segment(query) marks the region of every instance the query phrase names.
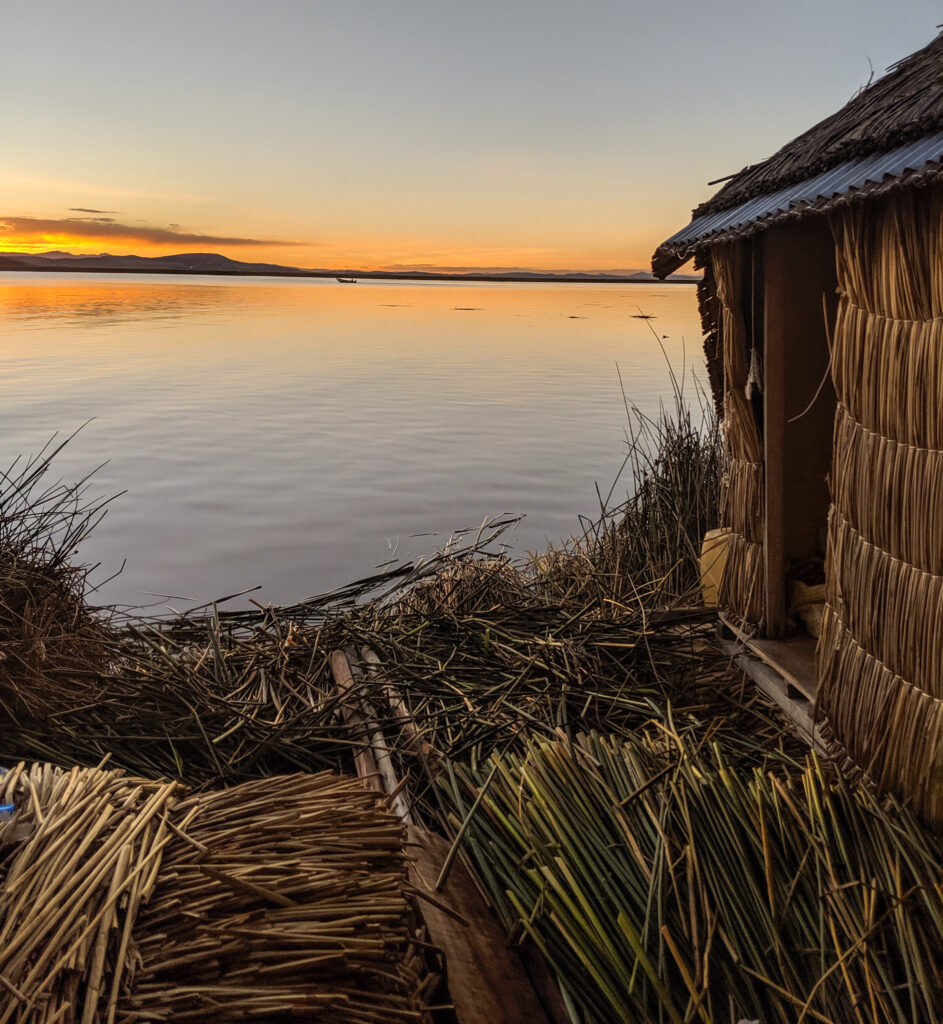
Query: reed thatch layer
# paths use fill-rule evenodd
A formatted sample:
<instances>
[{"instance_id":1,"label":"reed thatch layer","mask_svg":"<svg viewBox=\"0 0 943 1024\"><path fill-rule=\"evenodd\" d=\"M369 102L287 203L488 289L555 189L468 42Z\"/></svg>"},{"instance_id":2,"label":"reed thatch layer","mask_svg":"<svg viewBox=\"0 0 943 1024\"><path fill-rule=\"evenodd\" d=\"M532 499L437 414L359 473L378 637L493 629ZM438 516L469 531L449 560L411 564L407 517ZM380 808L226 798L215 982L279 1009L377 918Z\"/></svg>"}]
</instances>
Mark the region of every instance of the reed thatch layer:
<instances>
[{"instance_id":1,"label":"reed thatch layer","mask_svg":"<svg viewBox=\"0 0 943 1024\"><path fill-rule=\"evenodd\" d=\"M901 794L924 819L938 824L943 821L943 702L899 676L862 647L831 606L827 604L817 652L818 684L816 705L857 764L864 768L878 787Z\"/></svg>"},{"instance_id":2,"label":"reed thatch layer","mask_svg":"<svg viewBox=\"0 0 943 1024\"><path fill-rule=\"evenodd\" d=\"M839 261L839 280L841 292L851 304L878 317L898 321L931 321L943 316L943 266L940 259L940 242L943 235L943 184L925 189L900 193L870 207L849 209L834 219ZM936 42L939 52L943 53L943 37L941 33ZM927 379L923 387L932 388L935 382Z\"/></svg>"},{"instance_id":3,"label":"reed thatch layer","mask_svg":"<svg viewBox=\"0 0 943 1024\"><path fill-rule=\"evenodd\" d=\"M927 573L943 574L943 516L933 514L922 516L915 515L916 510L937 510L943 507L943 450L920 448L897 442L867 429L857 422L843 406L839 406L835 418L832 482L833 501L854 528L893 557L902 560ZM880 500L885 495L892 495L894 500Z\"/></svg>"},{"instance_id":4,"label":"reed thatch layer","mask_svg":"<svg viewBox=\"0 0 943 1024\"><path fill-rule=\"evenodd\" d=\"M730 554L725 567L718 598L721 609L745 624L759 625L764 617L762 558L762 542L765 505L763 486L763 448L755 413L746 393L750 369L750 337L743 306L744 277L743 248L740 244L718 245L712 250L710 263L716 284L721 313L724 389L724 431L727 465L723 482L721 524L732 530Z\"/></svg>"},{"instance_id":5,"label":"reed thatch layer","mask_svg":"<svg viewBox=\"0 0 943 1024\"><path fill-rule=\"evenodd\" d=\"M749 369L748 356L748 330L742 304L742 298L744 275L742 246L734 244L717 246L711 254L711 267L720 308L721 333L725 392L732 388L743 388L746 384Z\"/></svg>"},{"instance_id":6,"label":"reed thatch layer","mask_svg":"<svg viewBox=\"0 0 943 1024\"><path fill-rule=\"evenodd\" d=\"M695 261L695 269L704 272L697 286L697 295L703 338L703 344L712 399L716 416L722 419L723 409L724 379L721 328L722 308L717 295L717 287L709 259Z\"/></svg>"},{"instance_id":7,"label":"reed thatch layer","mask_svg":"<svg viewBox=\"0 0 943 1024\"><path fill-rule=\"evenodd\" d=\"M920 678L922 688L933 697L943 698L943 588L943 576L925 573L864 540L863 536L848 523L834 505L829 516L829 545L831 568L826 589L826 599L852 635L890 670L906 679Z\"/></svg>"},{"instance_id":8,"label":"reed thatch layer","mask_svg":"<svg viewBox=\"0 0 943 1024\"><path fill-rule=\"evenodd\" d=\"M743 1018L792 1024L799 1020L838 1024L939 1020L943 1011L943 981L938 967L943 928L940 855L908 810L880 803L867 789L853 789L838 773L816 760L746 772L727 765L718 752L705 753L670 731L622 742L593 735L574 743L535 741L520 755L496 756L476 769L458 768L440 777L439 790L453 830L466 823L464 849L512 935L530 935L556 971L580 1019L593 1022L734 1021Z\"/></svg>"},{"instance_id":9,"label":"reed thatch layer","mask_svg":"<svg viewBox=\"0 0 943 1024\"><path fill-rule=\"evenodd\" d=\"M187 797L178 785L135 780L119 772L22 764L0 779L0 803L16 803L16 812L0 829L0 975L6 994L0 1002L0 1022L182 1020L186 1021L274 1020L302 1014L307 1019L356 1022L421 1021L433 979L417 953L406 875L403 826L354 780L327 775L273 778L223 791Z\"/></svg>"},{"instance_id":10,"label":"reed thatch layer","mask_svg":"<svg viewBox=\"0 0 943 1024\"><path fill-rule=\"evenodd\" d=\"M763 597L764 559L763 545L755 543L735 534L730 536L727 560L719 588L718 601L719 607L736 617L745 625L762 623L765 611Z\"/></svg>"},{"instance_id":11,"label":"reed thatch layer","mask_svg":"<svg viewBox=\"0 0 943 1024\"><path fill-rule=\"evenodd\" d=\"M721 521L746 540L755 544L762 544L764 527L764 475L762 462L746 461L732 457L727 464L722 495Z\"/></svg>"},{"instance_id":12,"label":"reed thatch layer","mask_svg":"<svg viewBox=\"0 0 943 1024\"><path fill-rule=\"evenodd\" d=\"M871 313L854 305L849 298L843 297L839 303L832 354L832 373L839 402L853 413L855 419L864 428L901 444L939 450L943 445L943 319L899 320ZM860 339L869 339L866 345Z\"/></svg>"},{"instance_id":13,"label":"reed thatch layer","mask_svg":"<svg viewBox=\"0 0 943 1024\"><path fill-rule=\"evenodd\" d=\"M725 397L725 413L724 422L725 434L731 457L744 462L751 462L762 469L763 461L763 447L752 406L746 398L742 388L732 387L727 390Z\"/></svg>"},{"instance_id":14,"label":"reed thatch layer","mask_svg":"<svg viewBox=\"0 0 943 1024\"><path fill-rule=\"evenodd\" d=\"M833 373L839 400L834 433L832 530L826 570L829 611L820 641L818 709L827 716L836 736L880 784L913 801L933 821L943 824L943 775L940 771L938 695L943 693L943 646L940 642L940 576L943 572L943 525L940 520L943 470L943 187L897 197L846 212L834 221L841 292L833 346Z\"/></svg>"}]
</instances>

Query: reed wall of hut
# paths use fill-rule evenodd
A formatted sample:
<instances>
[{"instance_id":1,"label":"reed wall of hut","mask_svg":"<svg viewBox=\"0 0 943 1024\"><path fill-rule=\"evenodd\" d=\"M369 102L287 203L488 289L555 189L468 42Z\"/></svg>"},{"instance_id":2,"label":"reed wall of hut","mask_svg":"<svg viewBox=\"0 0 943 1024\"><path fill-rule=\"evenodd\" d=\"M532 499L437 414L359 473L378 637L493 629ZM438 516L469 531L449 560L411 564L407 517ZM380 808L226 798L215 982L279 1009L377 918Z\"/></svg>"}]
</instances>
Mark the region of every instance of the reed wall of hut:
<instances>
[{"instance_id":1,"label":"reed wall of hut","mask_svg":"<svg viewBox=\"0 0 943 1024\"><path fill-rule=\"evenodd\" d=\"M817 653L817 707L853 758L866 769L877 784L911 800L918 811L936 826L943 825L943 185L901 192L886 199L851 206L834 218L840 296L833 337L832 372L838 402L834 420L832 498L829 516L826 614Z\"/></svg>"},{"instance_id":2,"label":"reed wall of hut","mask_svg":"<svg viewBox=\"0 0 943 1024\"><path fill-rule=\"evenodd\" d=\"M721 521L730 531L728 557L720 584L718 599L720 608L743 625L758 627L764 618L764 570L763 547L764 513L764 471L763 446L757 416L748 393L755 385L759 357L754 344L752 311L746 299L752 292L753 265L746 244L737 242L711 249L710 262L720 316L720 349L723 371L723 415L727 463L722 496Z\"/></svg>"}]
</instances>

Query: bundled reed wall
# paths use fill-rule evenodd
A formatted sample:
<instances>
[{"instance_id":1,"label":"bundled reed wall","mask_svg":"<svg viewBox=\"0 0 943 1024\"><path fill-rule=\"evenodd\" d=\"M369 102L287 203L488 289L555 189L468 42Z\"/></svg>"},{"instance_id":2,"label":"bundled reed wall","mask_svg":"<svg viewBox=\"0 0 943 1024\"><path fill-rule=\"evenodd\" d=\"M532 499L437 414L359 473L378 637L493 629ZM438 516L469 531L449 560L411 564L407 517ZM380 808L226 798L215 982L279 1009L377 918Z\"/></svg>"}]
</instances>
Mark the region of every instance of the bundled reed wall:
<instances>
[{"instance_id":1,"label":"bundled reed wall","mask_svg":"<svg viewBox=\"0 0 943 1024\"><path fill-rule=\"evenodd\" d=\"M882 201L848 207L833 223L837 248L840 299L833 340L832 371L838 401L833 440L832 503L829 518L826 619L818 648L818 707L853 758L868 770L877 783L907 799L932 823L943 826L943 187L903 192Z\"/></svg>"},{"instance_id":2,"label":"bundled reed wall","mask_svg":"<svg viewBox=\"0 0 943 1024\"><path fill-rule=\"evenodd\" d=\"M745 393L749 372L750 332L743 309L744 261L743 245L735 244L715 246L711 251L711 265L720 310L724 392L724 422L727 463L722 498L721 523L731 529L729 554L720 585L718 598L721 609L745 624L759 625L764 617L763 580L763 537L764 515L762 442L752 406Z\"/></svg>"}]
</instances>

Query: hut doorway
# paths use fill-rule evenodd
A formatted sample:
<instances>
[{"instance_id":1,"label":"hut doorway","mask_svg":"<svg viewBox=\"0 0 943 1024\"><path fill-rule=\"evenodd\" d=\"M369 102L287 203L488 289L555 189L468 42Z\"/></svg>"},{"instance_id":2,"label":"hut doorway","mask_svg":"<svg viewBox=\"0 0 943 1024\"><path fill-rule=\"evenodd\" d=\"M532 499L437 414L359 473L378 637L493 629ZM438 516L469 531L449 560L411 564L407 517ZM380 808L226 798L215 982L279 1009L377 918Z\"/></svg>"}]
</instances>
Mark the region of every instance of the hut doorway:
<instances>
[{"instance_id":1,"label":"hut doorway","mask_svg":"<svg viewBox=\"0 0 943 1024\"><path fill-rule=\"evenodd\" d=\"M829 334L837 312L835 248L831 230L821 217L768 231L763 237L764 295L764 417L766 520L765 527L766 635L770 640L798 634L814 654L814 641L806 628L802 637L803 617L792 614L802 599L803 588L824 583L824 573L833 428L836 399L829 369ZM810 654L810 680L815 677Z\"/></svg>"},{"instance_id":2,"label":"hut doorway","mask_svg":"<svg viewBox=\"0 0 943 1024\"><path fill-rule=\"evenodd\" d=\"M837 310L835 247L832 232L824 218L813 218L771 229L748 241L741 260L750 286L743 289L743 318L753 350L762 354L762 398L752 402L761 438L761 534L755 547L763 562L757 573L756 621L761 623L759 632L723 613L724 623L744 644L785 680L790 694L805 703L815 699L817 625L824 607L824 572L830 492L829 483L836 398L830 374L829 336ZM815 604L798 606L806 598Z\"/></svg>"}]
</instances>

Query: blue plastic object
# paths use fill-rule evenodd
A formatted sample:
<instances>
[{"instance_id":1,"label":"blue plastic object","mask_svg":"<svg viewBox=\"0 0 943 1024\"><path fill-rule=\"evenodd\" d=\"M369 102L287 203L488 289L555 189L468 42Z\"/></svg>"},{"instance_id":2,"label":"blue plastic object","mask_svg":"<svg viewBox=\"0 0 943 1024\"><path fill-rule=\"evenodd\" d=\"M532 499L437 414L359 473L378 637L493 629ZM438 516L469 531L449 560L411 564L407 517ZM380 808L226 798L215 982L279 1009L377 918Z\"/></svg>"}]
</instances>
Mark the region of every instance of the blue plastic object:
<instances>
[{"instance_id":1,"label":"blue plastic object","mask_svg":"<svg viewBox=\"0 0 943 1024\"><path fill-rule=\"evenodd\" d=\"M15 804L5 804L0 806L0 814L8 813L12 813L15 809Z\"/></svg>"}]
</instances>

